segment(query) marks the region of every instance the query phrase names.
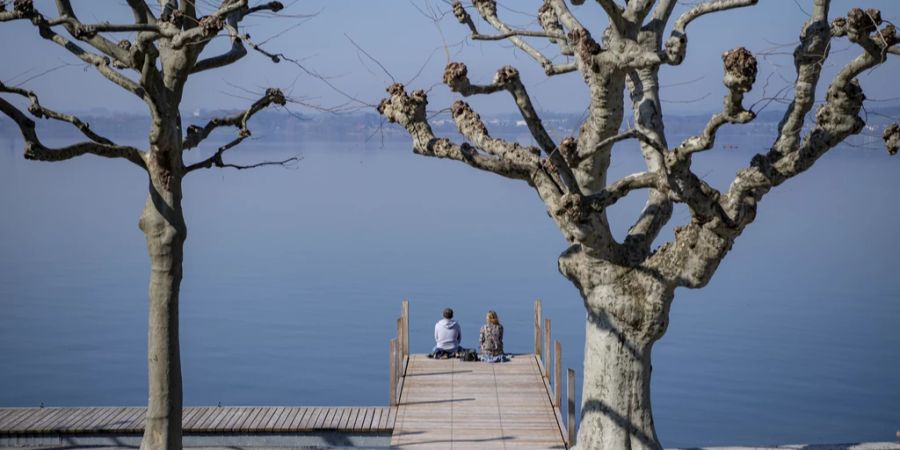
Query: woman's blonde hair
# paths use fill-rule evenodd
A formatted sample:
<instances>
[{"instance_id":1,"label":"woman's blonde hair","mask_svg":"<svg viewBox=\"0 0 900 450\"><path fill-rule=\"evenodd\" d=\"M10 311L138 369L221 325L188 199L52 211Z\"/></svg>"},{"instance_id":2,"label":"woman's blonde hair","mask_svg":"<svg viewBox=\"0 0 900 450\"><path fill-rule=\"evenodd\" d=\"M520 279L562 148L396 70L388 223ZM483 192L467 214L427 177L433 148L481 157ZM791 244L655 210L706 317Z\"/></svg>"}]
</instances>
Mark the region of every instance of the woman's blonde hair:
<instances>
[{"instance_id":1,"label":"woman's blonde hair","mask_svg":"<svg viewBox=\"0 0 900 450\"><path fill-rule=\"evenodd\" d=\"M500 323L496 312L492 310L487 311L486 319L487 323L493 324L495 325L499 325Z\"/></svg>"}]
</instances>

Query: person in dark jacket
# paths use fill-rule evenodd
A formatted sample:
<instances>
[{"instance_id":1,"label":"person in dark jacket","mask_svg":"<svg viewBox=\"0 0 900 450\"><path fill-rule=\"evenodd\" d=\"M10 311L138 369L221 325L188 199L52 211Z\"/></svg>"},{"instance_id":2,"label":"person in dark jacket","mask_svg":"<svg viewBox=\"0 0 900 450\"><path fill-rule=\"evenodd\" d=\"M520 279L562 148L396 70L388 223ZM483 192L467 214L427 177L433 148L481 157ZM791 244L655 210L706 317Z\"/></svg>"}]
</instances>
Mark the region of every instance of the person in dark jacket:
<instances>
[{"instance_id":1,"label":"person in dark jacket","mask_svg":"<svg viewBox=\"0 0 900 450\"><path fill-rule=\"evenodd\" d=\"M489 310L486 316L486 323L481 327L480 334L480 345L481 349L480 356L480 360L487 362L502 362L506 360L503 347L503 328L495 311Z\"/></svg>"}]
</instances>

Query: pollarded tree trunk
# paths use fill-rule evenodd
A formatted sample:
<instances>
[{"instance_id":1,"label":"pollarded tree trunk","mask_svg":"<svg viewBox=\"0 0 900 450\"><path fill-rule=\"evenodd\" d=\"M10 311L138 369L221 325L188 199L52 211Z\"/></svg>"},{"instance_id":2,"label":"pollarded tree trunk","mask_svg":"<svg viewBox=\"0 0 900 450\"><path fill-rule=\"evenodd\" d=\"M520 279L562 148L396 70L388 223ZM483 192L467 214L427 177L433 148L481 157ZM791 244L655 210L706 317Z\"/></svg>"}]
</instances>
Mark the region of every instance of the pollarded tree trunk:
<instances>
[{"instance_id":1,"label":"pollarded tree trunk","mask_svg":"<svg viewBox=\"0 0 900 450\"><path fill-rule=\"evenodd\" d=\"M653 422L650 401L650 377L651 373L650 354L653 342L630 329L617 327L618 321L611 317L606 310L590 311L585 333L584 382L582 390L582 403L581 424L588 423L592 426L581 426L576 440L580 448L660 449ZM619 303L634 300L629 298L618 298Z\"/></svg>"},{"instance_id":2,"label":"pollarded tree trunk","mask_svg":"<svg viewBox=\"0 0 900 450\"><path fill-rule=\"evenodd\" d=\"M560 269L580 290L587 313L585 339L581 424L577 438L578 449L660 449L653 421L650 401L652 345L665 334L674 287L656 272L612 264L592 257L573 247L560 257Z\"/></svg>"},{"instance_id":3,"label":"pollarded tree trunk","mask_svg":"<svg viewBox=\"0 0 900 450\"><path fill-rule=\"evenodd\" d=\"M151 266L149 293L148 337L148 358L149 386L148 405L142 449L181 448L182 387L179 342L179 295L182 276L182 264L185 229L179 205L178 218L182 224L170 224L154 206L152 199L148 199L140 223L146 237Z\"/></svg>"},{"instance_id":4,"label":"pollarded tree trunk","mask_svg":"<svg viewBox=\"0 0 900 450\"><path fill-rule=\"evenodd\" d=\"M179 299L183 260L183 249L186 236L186 228L181 203L181 179L180 142L170 138L180 136L177 121L168 121L168 129L157 132L153 136L170 137L164 145L151 145L157 150L151 153L162 157L149 157L148 166L150 192L140 219L139 225L146 238L151 267L149 287L148 339L148 373L149 377L148 406L141 449L180 449L182 442L182 388L179 335Z\"/></svg>"}]
</instances>

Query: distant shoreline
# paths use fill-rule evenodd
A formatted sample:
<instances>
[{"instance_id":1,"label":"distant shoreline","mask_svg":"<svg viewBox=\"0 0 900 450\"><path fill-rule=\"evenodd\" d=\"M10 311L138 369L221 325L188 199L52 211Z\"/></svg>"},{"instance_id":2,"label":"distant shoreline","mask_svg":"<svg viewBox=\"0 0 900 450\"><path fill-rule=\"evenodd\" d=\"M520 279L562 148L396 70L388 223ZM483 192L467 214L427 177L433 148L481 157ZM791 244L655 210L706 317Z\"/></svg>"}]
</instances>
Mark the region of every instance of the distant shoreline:
<instances>
[{"instance_id":1,"label":"distant shoreline","mask_svg":"<svg viewBox=\"0 0 900 450\"><path fill-rule=\"evenodd\" d=\"M408 142L408 135L395 125L387 123L382 117L374 113L339 114L333 115L321 114L301 116L280 112L264 111L253 118L253 134L261 143L266 139L305 141L368 142ZM97 132L112 139L133 140L147 138L140 130L149 129L148 117L137 114L88 114L81 117ZM745 136L774 137L783 113L775 111L767 111L748 124L724 127L720 133L720 141L726 144L729 137ZM520 117L510 114L484 115L483 120L492 134L521 141L529 141L531 137L525 123ZM710 115L667 115L667 134L671 137L690 136L701 132L709 119ZM577 114L544 113L542 122L553 137L574 136L584 116ZM900 108L887 108L879 112L871 111L869 123L856 139L867 143L881 140L882 129L890 122L886 117L900 116ZM38 127L44 129L43 136L60 139L81 138L77 130L65 123L43 120L38 122ZM431 118L430 123L436 134L455 139L459 138L455 124L448 115L436 115ZM214 117L227 114L233 111L200 111L183 117L184 126L204 124ZM0 120L0 140L17 139L20 133L11 120ZM233 130L223 130L212 136L211 141L220 135L222 140L229 139Z\"/></svg>"}]
</instances>

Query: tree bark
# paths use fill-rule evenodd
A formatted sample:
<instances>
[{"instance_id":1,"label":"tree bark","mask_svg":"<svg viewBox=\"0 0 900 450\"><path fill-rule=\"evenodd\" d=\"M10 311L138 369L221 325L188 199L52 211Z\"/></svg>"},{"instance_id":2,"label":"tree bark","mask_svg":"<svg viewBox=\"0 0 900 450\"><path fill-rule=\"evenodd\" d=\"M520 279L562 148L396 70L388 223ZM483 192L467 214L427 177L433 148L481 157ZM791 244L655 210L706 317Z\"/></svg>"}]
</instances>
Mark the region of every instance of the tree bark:
<instances>
[{"instance_id":1,"label":"tree bark","mask_svg":"<svg viewBox=\"0 0 900 450\"><path fill-rule=\"evenodd\" d=\"M667 327L669 311L675 289L650 270L618 266L597 260L580 266L583 272L564 272L581 290L587 310L581 420L575 449L624 450L662 450L657 437L652 416L650 391L651 379L651 352L653 344L663 336Z\"/></svg>"},{"instance_id":2,"label":"tree bark","mask_svg":"<svg viewBox=\"0 0 900 450\"><path fill-rule=\"evenodd\" d=\"M148 407L141 449L182 449L182 386L179 335L179 296L182 277L183 251L186 229L181 203L180 147L176 144L169 147L169 151L162 151L156 146L149 159L150 192L138 225L145 234L151 267L149 291L148 338L148 366L149 378ZM177 124L172 132L159 134L166 136L179 136ZM170 160L169 155L177 155L177 162Z\"/></svg>"},{"instance_id":3,"label":"tree bark","mask_svg":"<svg viewBox=\"0 0 900 450\"><path fill-rule=\"evenodd\" d=\"M650 401L650 378L651 374L650 353L652 344L641 344L641 340L627 332L618 330L605 312L587 319L586 332L581 422L576 442L579 449L660 449L653 422Z\"/></svg>"}]
</instances>

